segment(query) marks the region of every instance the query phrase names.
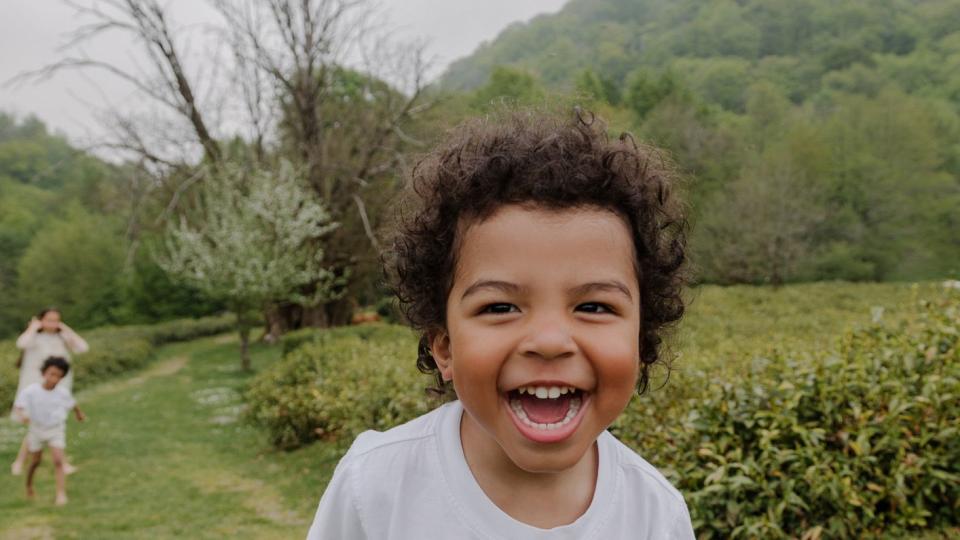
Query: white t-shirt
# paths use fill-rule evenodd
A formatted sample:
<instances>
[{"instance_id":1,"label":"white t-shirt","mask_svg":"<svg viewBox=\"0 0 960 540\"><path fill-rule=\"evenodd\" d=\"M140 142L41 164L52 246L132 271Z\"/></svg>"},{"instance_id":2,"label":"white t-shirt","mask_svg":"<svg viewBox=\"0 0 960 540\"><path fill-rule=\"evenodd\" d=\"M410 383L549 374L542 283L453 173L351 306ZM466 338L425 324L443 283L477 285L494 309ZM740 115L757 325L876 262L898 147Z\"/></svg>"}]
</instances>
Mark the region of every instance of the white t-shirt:
<instances>
[{"instance_id":1,"label":"white t-shirt","mask_svg":"<svg viewBox=\"0 0 960 540\"><path fill-rule=\"evenodd\" d=\"M62 389L59 385L51 390L44 389L40 383L32 383L16 397L14 407L24 409L26 414L29 418L31 427L37 429L47 429L64 425L69 411L76 406L76 402L70 393Z\"/></svg>"},{"instance_id":2,"label":"white t-shirt","mask_svg":"<svg viewBox=\"0 0 960 540\"><path fill-rule=\"evenodd\" d=\"M598 439L598 477L593 499L587 511L571 524L551 529L541 529L516 521L490 501L475 480L464 457L460 439L461 404L457 400L387 432L367 431L359 436L339 464L323 496L308 535L308 540L345 539L562 539L611 539L691 540L695 538L686 505L682 496L656 469L604 430Z\"/></svg>"}]
</instances>

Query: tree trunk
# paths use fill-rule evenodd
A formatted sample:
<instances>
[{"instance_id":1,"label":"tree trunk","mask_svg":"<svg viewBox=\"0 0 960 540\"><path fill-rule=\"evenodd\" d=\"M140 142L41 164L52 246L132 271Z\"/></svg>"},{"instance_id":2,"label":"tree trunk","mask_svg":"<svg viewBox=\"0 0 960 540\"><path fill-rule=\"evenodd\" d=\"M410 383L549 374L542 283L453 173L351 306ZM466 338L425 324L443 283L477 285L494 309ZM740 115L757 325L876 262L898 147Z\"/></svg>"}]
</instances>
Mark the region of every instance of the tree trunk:
<instances>
[{"instance_id":1,"label":"tree trunk","mask_svg":"<svg viewBox=\"0 0 960 540\"><path fill-rule=\"evenodd\" d=\"M350 324L355 308L355 302L353 298L349 296L345 296L344 298L326 303L321 306L323 310L328 326L342 326Z\"/></svg>"},{"instance_id":2,"label":"tree trunk","mask_svg":"<svg viewBox=\"0 0 960 540\"><path fill-rule=\"evenodd\" d=\"M250 326L244 321L238 323L240 326L239 331L241 343L241 369L244 371L248 371L252 370L249 352L249 346Z\"/></svg>"},{"instance_id":3,"label":"tree trunk","mask_svg":"<svg viewBox=\"0 0 960 540\"><path fill-rule=\"evenodd\" d=\"M299 326L299 322L301 318L301 311L300 307L292 304L271 305L264 313L265 324L264 335L263 339L268 343L275 343L285 333Z\"/></svg>"}]
</instances>

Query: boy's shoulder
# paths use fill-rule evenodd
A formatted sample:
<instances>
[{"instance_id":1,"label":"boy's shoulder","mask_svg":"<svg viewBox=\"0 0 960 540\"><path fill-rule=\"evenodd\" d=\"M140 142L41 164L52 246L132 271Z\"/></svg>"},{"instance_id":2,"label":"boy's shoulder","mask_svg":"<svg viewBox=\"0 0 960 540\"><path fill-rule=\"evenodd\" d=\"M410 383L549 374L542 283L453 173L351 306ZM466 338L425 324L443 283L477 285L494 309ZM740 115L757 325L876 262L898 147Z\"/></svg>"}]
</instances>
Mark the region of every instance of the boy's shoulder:
<instances>
[{"instance_id":1,"label":"boy's shoulder","mask_svg":"<svg viewBox=\"0 0 960 540\"><path fill-rule=\"evenodd\" d=\"M601 436L605 439L612 449L615 456L615 462L621 473L626 477L627 485L642 491L648 496L652 495L672 507L686 511L686 504L683 496L660 471L632 449L608 432L604 432Z\"/></svg>"},{"instance_id":2,"label":"boy's shoulder","mask_svg":"<svg viewBox=\"0 0 960 540\"><path fill-rule=\"evenodd\" d=\"M452 404L446 404L403 424L382 432L370 430L362 433L354 440L344 459L356 459L368 457L372 454L394 453L407 451L413 446L419 446L419 442L436 437L439 428L440 420Z\"/></svg>"},{"instance_id":3,"label":"boy's shoulder","mask_svg":"<svg viewBox=\"0 0 960 540\"><path fill-rule=\"evenodd\" d=\"M23 391L22 390L22 395L33 395L43 391L42 384L38 382L34 382L25 387Z\"/></svg>"}]
</instances>

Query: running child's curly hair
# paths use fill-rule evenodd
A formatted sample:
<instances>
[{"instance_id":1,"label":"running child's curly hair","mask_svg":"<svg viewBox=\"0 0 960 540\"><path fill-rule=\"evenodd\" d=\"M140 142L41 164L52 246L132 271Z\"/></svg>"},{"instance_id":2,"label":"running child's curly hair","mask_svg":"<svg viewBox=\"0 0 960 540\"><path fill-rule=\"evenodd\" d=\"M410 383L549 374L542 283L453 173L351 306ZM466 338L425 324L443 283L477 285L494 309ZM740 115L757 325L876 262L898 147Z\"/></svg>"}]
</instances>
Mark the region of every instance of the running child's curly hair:
<instances>
[{"instance_id":1,"label":"running child's curly hair","mask_svg":"<svg viewBox=\"0 0 960 540\"><path fill-rule=\"evenodd\" d=\"M640 371L637 391L642 394L648 387L651 367L659 361L664 329L684 314L683 288L689 280L685 269L687 226L683 205L672 189L679 178L669 162L656 149L637 144L629 133L610 141L602 121L577 109L570 119L537 112L511 112L468 122L453 130L441 144L417 163L409 178L405 199L401 199L399 221L384 260L386 274L410 324L421 334L417 365L422 372L435 374L440 391L450 390L440 375L430 349L430 337L446 329L446 305L456 267L458 234L468 225L486 219L502 206L517 204L557 210L592 207L610 210L624 219L632 232L636 256L635 264L641 296Z\"/></svg>"}]
</instances>

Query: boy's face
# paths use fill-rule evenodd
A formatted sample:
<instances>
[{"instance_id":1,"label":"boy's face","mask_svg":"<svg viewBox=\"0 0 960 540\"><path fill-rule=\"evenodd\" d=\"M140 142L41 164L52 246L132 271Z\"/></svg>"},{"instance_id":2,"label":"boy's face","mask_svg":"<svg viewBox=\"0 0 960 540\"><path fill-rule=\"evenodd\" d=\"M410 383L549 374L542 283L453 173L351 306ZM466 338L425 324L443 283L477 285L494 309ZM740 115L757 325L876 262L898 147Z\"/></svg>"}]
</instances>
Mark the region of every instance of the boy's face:
<instances>
[{"instance_id":1,"label":"boy's face","mask_svg":"<svg viewBox=\"0 0 960 540\"><path fill-rule=\"evenodd\" d=\"M44 383L43 384L44 388L49 390L54 388L64 376L64 372L58 367L54 366L49 366L42 374Z\"/></svg>"},{"instance_id":2,"label":"boy's face","mask_svg":"<svg viewBox=\"0 0 960 540\"><path fill-rule=\"evenodd\" d=\"M515 206L505 206L485 221L472 225L462 234L453 286L447 302L447 334L434 337L432 351L444 378L452 381L465 410L463 430L476 426L483 435L493 439L516 466L528 472L555 472L573 467L626 406L634 392L639 370L640 301L632 238L625 222L612 212L596 209L552 211Z\"/></svg>"}]
</instances>

